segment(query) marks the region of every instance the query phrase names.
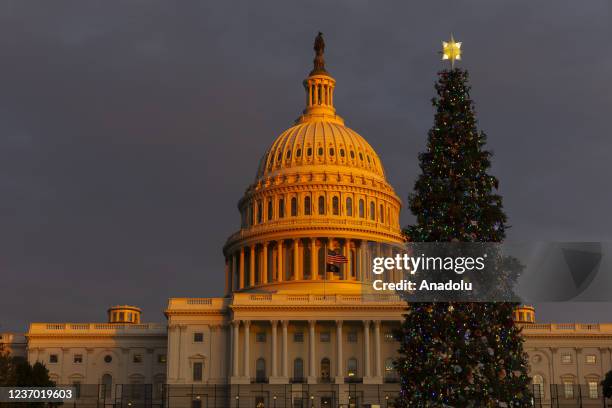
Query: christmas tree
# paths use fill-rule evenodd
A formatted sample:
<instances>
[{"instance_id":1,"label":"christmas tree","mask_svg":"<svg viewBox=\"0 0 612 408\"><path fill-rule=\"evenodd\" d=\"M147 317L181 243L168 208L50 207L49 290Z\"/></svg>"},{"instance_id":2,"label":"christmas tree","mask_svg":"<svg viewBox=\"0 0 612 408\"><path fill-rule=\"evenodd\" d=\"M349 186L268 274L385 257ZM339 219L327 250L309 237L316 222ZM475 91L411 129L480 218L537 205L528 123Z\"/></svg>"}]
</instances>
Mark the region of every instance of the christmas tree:
<instances>
[{"instance_id":1,"label":"christmas tree","mask_svg":"<svg viewBox=\"0 0 612 408\"><path fill-rule=\"evenodd\" d=\"M531 396L527 371L527 361L519 328L514 324L512 313L517 304L508 302L489 303L465 302L421 302L410 304L398 336L401 344L396 365L401 381L401 393L395 404L399 407L521 407L531 406ZM436 86L438 96L432 100L436 110L434 127L429 131L427 149L419 156L422 173L415 184L415 191L409 198L411 210L416 217L416 223L405 230L408 240L418 242L500 242L504 239L507 220L502 208L502 197L494 192L498 187L498 180L487 173L490 167L491 153L485 150L486 136L477 127L473 103L470 98L467 71L453 67L439 73L439 80ZM452 41L445 44L445 56L450 56L452 63L460 54L460 44ZM516 263L500 262L501 266L513 265L502 277L489 275L489 279L506 279L516 276Z\"/></svg>"}]
</instances>

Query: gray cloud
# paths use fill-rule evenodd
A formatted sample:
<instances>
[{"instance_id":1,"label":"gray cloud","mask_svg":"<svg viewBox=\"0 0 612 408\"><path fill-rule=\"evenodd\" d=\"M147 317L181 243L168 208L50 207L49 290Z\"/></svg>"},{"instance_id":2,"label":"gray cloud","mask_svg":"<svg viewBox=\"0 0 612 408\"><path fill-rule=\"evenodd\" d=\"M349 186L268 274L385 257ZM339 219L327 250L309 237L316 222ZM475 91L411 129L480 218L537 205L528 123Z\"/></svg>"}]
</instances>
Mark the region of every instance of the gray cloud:
<instances>
[{"instance_id":1,"label":"gray cloud","mask_svg":"<svg viewBox=\"0 0 612 408\"><path fill-rule=\"evenodd\" d=\"M442 67L437 50L451 31L463 42L481 127L489 134L489 147L496 152L494 173L499 176L514 240L611 240L612 222L608 214L612 193L606 185L612 144L608 121L612 104L609 2L531 1L496 2L478 1L425 3L350 1L332 2L186 2L136 1L114 5L107 2L3 2L0 6L0 278L0 323L3 329L24 329L27 322L101 320L110 303L133 303L144 307L146 320L162 320L166 299L171 296L219 296L224 288L222 246L226 237L238 227L235 204L254 176L258 160L272 140L296 118L303 106L302 80L311 67L313 35L319 30L326 34L328 67L338 81L335 104L348 125L364 135L379 153L397 193L405 199L418 173L416 156L423 148L433 115L430 102L437 71ZM540 319L589 320L609 319L611 305L542 306ZM402 222L411 222L405 210Z\"/></svg>"}]
</instances>

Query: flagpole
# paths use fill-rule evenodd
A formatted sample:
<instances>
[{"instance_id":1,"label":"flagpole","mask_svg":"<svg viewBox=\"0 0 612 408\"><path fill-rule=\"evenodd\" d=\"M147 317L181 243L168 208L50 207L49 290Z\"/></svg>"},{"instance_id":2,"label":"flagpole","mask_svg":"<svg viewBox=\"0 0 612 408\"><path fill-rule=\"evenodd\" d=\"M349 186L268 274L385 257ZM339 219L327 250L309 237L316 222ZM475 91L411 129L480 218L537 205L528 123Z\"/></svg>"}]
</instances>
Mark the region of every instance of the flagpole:
<instances>
[{"instance_id":1,"label":"flagpole","mask_svg":"<svg viewBox=\"0 0 612 408\"><path fill-rule=\"evenodd\" d=\"M328 239L328 243L325 247L325 251L324 268L324 300L326 300L326 284L327 275L328 255L328 249L330 244L331 246L331 239Z\"/></svg>"}]
</instances>

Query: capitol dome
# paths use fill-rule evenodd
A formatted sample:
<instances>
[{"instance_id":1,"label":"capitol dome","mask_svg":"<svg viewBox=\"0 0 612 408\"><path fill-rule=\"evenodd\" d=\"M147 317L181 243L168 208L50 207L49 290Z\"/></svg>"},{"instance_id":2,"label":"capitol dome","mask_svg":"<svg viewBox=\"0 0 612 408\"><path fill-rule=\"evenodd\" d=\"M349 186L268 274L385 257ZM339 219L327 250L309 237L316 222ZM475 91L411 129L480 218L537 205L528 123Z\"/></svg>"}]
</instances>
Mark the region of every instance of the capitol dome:
<instances>
[{"instance_id":1,"label":"capitol dome","mask_svg":"<svg viewBox=\"0 0 612 408\"><path fill-rule=\"evenodd\" d=\"M332 281L346 287L366 280L368 258L372 253L369 248L380 248L382 244L404 242L398 220L402 202L386 179L381 160L367 141L355 131L345 126L344 121L336 112L334 104L335 79L327 72L323 55L325 45L320 34L315 42L314 68L303 83L306 94L306 107L292 126L275 139L261 159L254 182L248 188L238 204L241 217L240 230L230 236L223 249L226 259L226 294L236 291L267 291L290 290L308 284L308 289L316 292L320 283ZM330 254L341 256L342 262L337 268L327 264Z\"/></svg>"}]
</instances>

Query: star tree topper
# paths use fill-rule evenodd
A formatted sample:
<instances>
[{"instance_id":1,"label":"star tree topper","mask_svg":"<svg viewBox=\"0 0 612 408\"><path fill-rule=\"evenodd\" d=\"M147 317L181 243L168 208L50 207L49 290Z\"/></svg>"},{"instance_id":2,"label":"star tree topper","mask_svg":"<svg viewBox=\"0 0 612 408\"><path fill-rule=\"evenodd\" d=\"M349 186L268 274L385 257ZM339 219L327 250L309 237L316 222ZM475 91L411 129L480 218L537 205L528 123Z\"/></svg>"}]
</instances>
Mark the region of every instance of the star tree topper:
<instances>
[{"instance_id":1,"label":"star tree topper","mask_svg":"<svg viewBox=\"0 0 612 408\"><path fill-rule=\"evenodd\" d=\"M450 60L451 64L451 68L454 68L454 64L455 60L461 60L461 52L462 54L461 47L462 43L455 41L452 34L451 35L450 41L446 42L447 41L442 41L443 50L442 51L443 57L442 55L442 60Z\"/></svg>"}]
</instances>

